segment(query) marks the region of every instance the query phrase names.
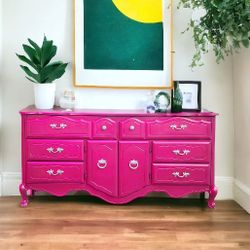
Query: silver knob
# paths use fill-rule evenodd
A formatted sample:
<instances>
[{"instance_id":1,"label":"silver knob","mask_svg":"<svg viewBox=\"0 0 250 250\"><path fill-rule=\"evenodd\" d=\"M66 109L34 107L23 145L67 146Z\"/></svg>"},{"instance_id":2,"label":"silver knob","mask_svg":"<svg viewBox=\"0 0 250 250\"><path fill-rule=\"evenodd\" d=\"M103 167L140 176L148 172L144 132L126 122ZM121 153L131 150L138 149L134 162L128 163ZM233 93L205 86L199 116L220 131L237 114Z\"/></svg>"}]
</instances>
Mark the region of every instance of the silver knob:
<instances>
[{"instance_id":1,"label":"silver knob","mask_svg":"<svg viewBox=\"0 0 250 250\"><path fill-rule=\"evenodd\" d=\"M106 131L107 130L107 126L105 125L103 125L102 128L103 131Z\"/></svg>"},{"instance_id":2,"label":"silver knob","mask_svg":"<svg viewBox=\"0 0 250 250\"><path fill-rule=\"evenodd\" d=\"M131 125L129 129L132 131L135 130L135 126L133 125Z\"/></svg>"},{"instance_id":3,"label":"silver knob","mask_svg":"<svg viewBox=\"0 0 250 250\"><path fill-rule=\"evenodd\" d=\"M129 165L130 169L135 170L139 167L139 162L136 160L131 160L129 163Z\"/></svg>"},{"instance_id":4,"label":"silver knob","mask_svg":"<svg viewBox=\"0 0 250 250\"><path fill-rule=\"evenodd\" d=\"M107 160L103 159L100 159L97 163L98 168L101 169L105 169L107 166Z\"/></svg>"}]
</instances>

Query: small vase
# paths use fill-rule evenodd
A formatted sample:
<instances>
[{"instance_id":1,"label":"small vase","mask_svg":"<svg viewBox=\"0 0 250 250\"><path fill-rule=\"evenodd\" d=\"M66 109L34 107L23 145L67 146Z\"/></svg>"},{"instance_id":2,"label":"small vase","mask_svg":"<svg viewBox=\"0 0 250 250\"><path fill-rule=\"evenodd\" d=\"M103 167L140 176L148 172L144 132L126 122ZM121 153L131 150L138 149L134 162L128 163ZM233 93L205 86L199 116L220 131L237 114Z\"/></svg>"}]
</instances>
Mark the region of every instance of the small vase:
<instances>
[{"instance_id":1,"label":"small vase","mask_svg":"<svg viewBox=\"0 0 250 250\"><path fill-rule=\"evenodd\" d=\"M39 84L35 83L34 86L34 87L35 107L38 109L52 109L54 106L55 100L55 96L56 84L54 83L49 83Z\"/></svg>"},{"instance_id":2,"label":"small vase","mask_svg":"<svg viewBox=\"0 0 250 250\"><path fill-rule=\"evenodd\" d=\"M181 91L179 87L179 84L176 80L174 83L174 88L172 92L172 99L171 112L175 113L180 112L182 111L183 97Z\"/></svg>"}]
</instances>

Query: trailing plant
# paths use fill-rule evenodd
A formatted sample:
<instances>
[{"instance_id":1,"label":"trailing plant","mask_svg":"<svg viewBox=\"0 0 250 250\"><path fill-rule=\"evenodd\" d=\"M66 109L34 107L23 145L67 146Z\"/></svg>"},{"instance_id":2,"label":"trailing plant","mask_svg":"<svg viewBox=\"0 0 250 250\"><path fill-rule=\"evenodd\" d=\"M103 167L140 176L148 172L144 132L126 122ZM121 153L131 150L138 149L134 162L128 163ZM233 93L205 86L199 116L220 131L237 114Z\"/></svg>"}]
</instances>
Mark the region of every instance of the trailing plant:
<instances>
[{"instance_id":1,"label":"trailing plant","mask_svg":"<svg viewBox=\"0 0 250 250\"><path fill-rule=\"evenodd\" d=\"M201 58L202 54L208 53L209 49L212 47L215 54L217 63L221 62L226 57L242 47L249 47L250 39L250 0L180 0L179 7L190 8L194 10L204 10L204 15L197 19L191 18L185 31L192 30L196 50L192 60L191 67L199 66L203 64Z\"/></svg>"},{"instance_id":2,"label":"trailing plant","mask_svg":"<svg viewBox=\"0 0 250 250\"><path fill-rule=\"evenodd\" d=\"M32 82L41 84L46 83L51 83L55 80L61 77L65 72L66 66L67 68L68 63L64 63L60 61L55 61L57 62L50 63L52 59L57 53L57 48L50 39L48 41L45 35L43 41L41 48L35 42L28 38L29 45L23 43L23 49L28 56L16 54L19 59L29 65L32 68L26 67L28 66L20 65L20 66L24 71L27 75L26 78Z\"/></svg>"}]
</instances>

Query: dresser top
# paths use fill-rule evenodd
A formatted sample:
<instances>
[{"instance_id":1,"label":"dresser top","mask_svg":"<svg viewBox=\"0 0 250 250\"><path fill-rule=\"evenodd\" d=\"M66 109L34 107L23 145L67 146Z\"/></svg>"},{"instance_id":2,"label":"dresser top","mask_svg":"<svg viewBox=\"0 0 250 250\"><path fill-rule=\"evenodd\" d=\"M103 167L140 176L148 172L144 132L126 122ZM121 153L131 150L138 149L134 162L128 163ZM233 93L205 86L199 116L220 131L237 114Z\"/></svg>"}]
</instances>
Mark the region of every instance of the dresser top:
<instances>
[{"instance_id":1,"label":"dresser top","mask_svg":"<svg viewBox=\"0 0 250 250\"><path fill-rule=\"evenodd\" d=\"M57 107L53 109L48 110L44 109L36 109L33 105L26 108L25 108L20 111L20 114L25 115L67 115L72 116L76 115L93 116L103 115L110 116L135 116L156 117L176 117L174 116L183 117L209 117L218 115L216 113L205 110L201 112L187 112L173 113L169 112L165 113L147 113L143 110L129 110L121 109L123 110L117 109L79 109L67 110Z\"/></svg>"}]
</instances>

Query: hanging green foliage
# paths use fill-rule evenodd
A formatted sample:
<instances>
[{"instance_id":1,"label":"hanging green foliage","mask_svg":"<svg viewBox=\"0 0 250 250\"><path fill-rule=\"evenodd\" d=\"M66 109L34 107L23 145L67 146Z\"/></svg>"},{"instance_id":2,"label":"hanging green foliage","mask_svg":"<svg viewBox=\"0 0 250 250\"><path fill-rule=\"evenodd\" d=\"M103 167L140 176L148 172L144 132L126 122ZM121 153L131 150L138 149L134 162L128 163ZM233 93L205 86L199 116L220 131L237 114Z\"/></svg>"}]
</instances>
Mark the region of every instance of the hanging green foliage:
<instances>
[{"instance_id":1,"label":"hanging green foliage","mask_svg":"<svg viewBox=\"0 0 250 250\"><path fill-rule=\"evenodd\" d=\"M192 30L196 50L192 60L191 67L194 67L203 65L201 58L202 54L208 53L209 49L212 48L215 54L217 63L221 62L227 56L238 50L242 47L249 47L250 39L250 0L180 0L179 7L190 8L194 10L204 10L204 15L197 19L191 18L185 31Z\"/></svg>"}]
</instances>

